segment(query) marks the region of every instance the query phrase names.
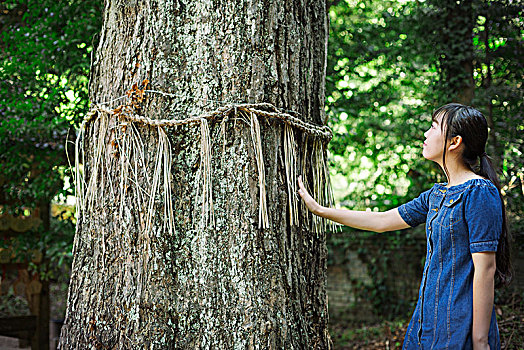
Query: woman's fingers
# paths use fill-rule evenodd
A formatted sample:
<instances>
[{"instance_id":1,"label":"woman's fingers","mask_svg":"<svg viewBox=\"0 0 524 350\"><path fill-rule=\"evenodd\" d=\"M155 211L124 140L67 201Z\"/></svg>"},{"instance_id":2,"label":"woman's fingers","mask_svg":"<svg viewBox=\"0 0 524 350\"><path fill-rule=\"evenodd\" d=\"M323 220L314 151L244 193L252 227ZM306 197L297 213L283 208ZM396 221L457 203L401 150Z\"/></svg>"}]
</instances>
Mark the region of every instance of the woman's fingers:
<instances>
[{"instance_id":1,"label":"woman's fingers","mask_svg":"<svg viewBox=\"0 0 524 350\"><path fill-rule=\"evenodd\" d=\"M298 193L306 203L307 205L310 201L314 201L314 200L310 195L303 184L301 176L299 176L298 179L299 190L297 191Z\"/></svg>"},{"instance_id":2,"label":"woman's fingers","mask_svg":"<svg viewBox=\"0 0 524 350\"><path fill-rule=\"evenodd\" d=\"M304 198L304 195L308 193L304 186L303 182L302 181L301 176L298 177L298 182L299 188L298 192L301 197Z\"/></svg>"},{"instance_id":3,"label":"woman's fingers","mask_svg":"<svg viewBox=\"0 0 524 350\"><path fill-rule=\"evenodd\" d=\"M303 184L301 176L299 176L297 180L298 180L299 189L297 191L300 196L301 197L308 208L310 210L314 213L315 213L319 206L319 205L315 200L308 192Z\"/></svg>"},{"instance_id":4,"label":"woman's fingers","mask_svg":"<svg viewBox=\"0 0 524 350\"><path fill-rule=\"evenodd\" d=\"M300 174L298 177L298 184L300 189L304 189L304 187L301 176Z\"/></svg>"}]
</instances>

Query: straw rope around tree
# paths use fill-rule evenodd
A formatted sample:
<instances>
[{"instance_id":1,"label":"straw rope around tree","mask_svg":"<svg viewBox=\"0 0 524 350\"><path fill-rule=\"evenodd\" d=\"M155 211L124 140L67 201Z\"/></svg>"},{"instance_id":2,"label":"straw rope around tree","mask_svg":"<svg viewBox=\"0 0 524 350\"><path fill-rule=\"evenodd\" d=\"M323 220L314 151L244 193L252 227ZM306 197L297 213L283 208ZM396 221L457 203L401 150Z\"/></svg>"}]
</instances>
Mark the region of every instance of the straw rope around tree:
<instances>
[{"instance_id":1,"label":"straw rope around tree","mask_svg":"<svg viewBox=\"0 0 524 350\"><path fill-rule=\"evenodd\" d=\"M255 167L258 173L259 201L259 228L265 229L269 228L264 161L259 118L271 118L281 121L284 125L282 143L284 152L283 159L288 198L289 222L291 226L299 225L298 212L299 202L296 183L297 167L300 167L303 175L309 169L314 177L311 192L323 206L333 205L333 198L327 166L324 156L326 146L332 135L328 126L317 126L303 121L298 114L280 109L268 103L248 104L229 104L198 116L182 119L151 119L136 113L147 94L160 94L166 96L173 96L173 94L145 89L149 81L145 80L141 90L136 83L127 94L129 102L114 109L108 109L102 104L94 104L91 110L84 119L76 142L75 157L76 164L75 181L78 215L93 212L97 203L101 203L106 180L112 190L118 186L119 191L118 212L120 218L127 209L125 195L130 186L136 189L138 210L146 214L140 223L144 230L144 237L148 236L152 229L152 221L155 216L155 197L162 192L164 200L163 227L173 235L175 230L171 193L171 167L172 161L171 146L164 128L192 124L200 127L200 164L197 175L198 184L197 199L201 206L201 215L198 225L198 231L204 230L208 225L214 226L211 167L212 142L209 129L209 121L220 122L220 134L225 135L225 126L228 121L241 119L249 126L255 159ZM144 144L137 129L141 126L148 126L157 130L158 140L152 170L148 171ZM79 164L85 164L84 141L86 123L98 121L96 130L92 130L91 136L93 141L90 145L93 156L89 171L89 180L85 180ZM109 149L118 154L120 167L119 184L114 184L110 176L104 174L109 172ZM326 229L327 222L317 217L310 218L311 214L302 206L306 223L317 235ZM303 143L301 158L302 162L298 163L296 135L295 128L302 135ZM117 123L110 128L120 133L110 144L106 144L109 131L110 120ZM148 178L154 176L147 181L152 185L147 189L139 185L139 178ZM305 153L309 141L311 150L310 154ZM310 187L304 175L305 185Z\"/></svg>"}]
</instances>

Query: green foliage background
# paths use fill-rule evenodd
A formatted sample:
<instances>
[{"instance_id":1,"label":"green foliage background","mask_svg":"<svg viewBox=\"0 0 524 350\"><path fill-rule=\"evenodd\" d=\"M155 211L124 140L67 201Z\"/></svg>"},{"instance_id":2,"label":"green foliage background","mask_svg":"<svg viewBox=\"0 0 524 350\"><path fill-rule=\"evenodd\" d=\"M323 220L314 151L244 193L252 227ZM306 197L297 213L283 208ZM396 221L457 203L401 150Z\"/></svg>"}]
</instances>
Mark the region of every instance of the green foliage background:
<instances>
[{"instance_id":1,"label":"green foliage background","mask_svg":"<svg viewBox=\"0 0 524 350\"><path fill-rule=\"evenodd\" d=\"M523 34L522 5L503 1L428 1L424 2L347 0L336 3L330 9L331 26L328 50L327 109L330 125L336 134L330 145L333 175L337 198L343 206L362 209L382 210L394 207L430 187L437 181L446 181L440 169L421 158L423 132L429 128L432 111L442 104L461 101L459 96L471 78L475 96L469 103L482 111L492 122L488 151L498 165L502 165L501 178L510 209L515 218L513 223L519 231L523 207L522 172L524 127L522 123ZM473 66L472 74L461 68L469 60ZM471 36L464 36L464 26L469 23L471 27Z\"/></svg>"},{"instance_id":2,"label":"green foliage background","mask_svg":"<svg viewBox=\"0 0 524 350\"><path fill-rule=\"evenodd\" d=\"M388 0L340 0L329 3L330 30L326 84L326 110L335 136L329 145L329 158L337 205L354 209L387 210L408 201L437 181L445 181L441 171L421 157L423 133L429 126L432 110L449 101L464 101L480 109L489 118L491 129L488 152L501 169L501 181L517 246L522 246L524 200L523 149L524 127L522 122L524 62L522 5L518 1L500 0L453 1L449 0L392 1ZM7 0L0 4L0 197L1 211L24 216L35 206L52 201L63 202L72 192L66 154L67 142L75 140L75 131L88 108L87 91L91 58L101 24L102 0L34 1ZM51 264L70 261L74 218L65 211L62 216L54 219L46 230L40 229L19 238L20 251L35 247L45 250ZM340 234L332 234L330 245L358 245L363 237L350 229ZM377 285L369 286L380 305L389 292L384 286L385 267L375 269ZM416 232L392 233L387 238L395 248L411 242ZM3 245L16 244L10 240L3 240ZM390 313L399 311L392 306Z\"/></svg>"},{"instance_id":3,"label":"green foliage background","mask_svg":"<svg viewBox=\"0 0 524 350\"><path fill-rule=\"evenodd\" d=\"M421 155L424 132L429 128L432 111L444 103L459 102L472 105L484 113L491 128L487 150L499 170L516 252L524 247L524 180L523 155L524 151L523 96L522 83L524 75L523 48L524 26L522 5L509 1L457 1L443 0L413 1L344 0L332 2L330 9L326 109L335 136L329 145L332 180L338 205L352 209L380 211L391 209L410 200L437 182L446 182L445 176L438 166L427 161ZM421 229L383 234L370 254L368 240L376 235L345 228L339 233L331 234L328 243L329 251L352 248L367 265L373 283L364 285L358 280L352 280L359 292L355 306L358 313L359 303L372 301L378 316L390 319L396 316L408 317L414 301L400 295L392 301L393 290L387 285L392 273L387 261L395 249L411 246L425 236Z\"/></svg>"},{"instance_id":4,"label":"green foliage background","mask_svg":"<svg viewBox=\"0 0 524 350\"><path fill-rule=\"evenodd\" d=\"M96 37L101 25L101 1L27 1L7 0L0 4L0 185L0 211L18 216L26 216L32 213L36 207L47 206L53 200L62 202L74 193L71 187L67 150L71 156L73 148L66 141L75 141L75 131L88 108L87 88L89 76L90 56ZM73 216L66 210L37 229L1 241L2 247L13 246L18 256L34 247L47 253L46 263L40 267L44 276L50 272L49 264L60 265L64 260L70 262L72 240L74 232Z\"/></svg>"}]
</instances>

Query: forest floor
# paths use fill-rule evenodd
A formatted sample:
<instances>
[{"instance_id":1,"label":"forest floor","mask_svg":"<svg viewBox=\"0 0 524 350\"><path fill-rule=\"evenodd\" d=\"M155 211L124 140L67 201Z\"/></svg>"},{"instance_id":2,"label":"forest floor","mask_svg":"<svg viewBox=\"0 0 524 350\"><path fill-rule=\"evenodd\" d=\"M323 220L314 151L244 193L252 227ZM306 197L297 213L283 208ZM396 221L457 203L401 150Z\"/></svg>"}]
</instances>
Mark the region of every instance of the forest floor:
<instances>
[{"instance_id":1,"label":"forest floor","mask_svg":"<svg viewBox=\"0 0 524 350\"><path fill-rule=\"evenodd\" d=\"M409 321L409 320L387 321L372 325L358 326L347 326L335 324L330 325L330 332L335 350L364 349L370 350L401 349L404 337ZM501 350L524 350L524 295L513 291L510 293L501 293L498 297L498 303L495 308L497 313L497 317L501 340Z\"/></svg>"}]
</instances>

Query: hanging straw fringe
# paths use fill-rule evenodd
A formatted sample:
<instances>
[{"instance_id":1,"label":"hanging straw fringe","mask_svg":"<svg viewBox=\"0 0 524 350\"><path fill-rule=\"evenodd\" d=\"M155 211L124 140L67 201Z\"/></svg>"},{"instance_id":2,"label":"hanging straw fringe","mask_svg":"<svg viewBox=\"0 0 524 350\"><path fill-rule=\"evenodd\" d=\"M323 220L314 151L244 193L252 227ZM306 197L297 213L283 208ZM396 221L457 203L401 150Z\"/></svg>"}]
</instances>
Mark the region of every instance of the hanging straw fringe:
<instances>
[{"instance_id":1,"label":"hanging straw fringe","mask_svg":"<svg viewBox=\"0 0 524 350\"><path fill-rule=\"evenodd\" d=\"M165 138L162 136L166 133L161 132L162 128L158 126L159 138L155 161L154 163L155 165L152 182L146 218L146 233L149 233L152 227L152 222L155 211L154 209L155 199L156 193L159 186L160 179L162 171L162 156L164 152L165 142Z\"/></svg>"},{"instance_id":2,"label":"hanging straw fringe","mask_svg":"<svg viewBox=\"0 0 524 350\"><path fill-rule=\"evenodd\" d=\"M307 155L308 135L306 134L303 135L302 143L303 145L301 159L301 172L304 176L302 177L303 183L306 189L309 189L308 177L306 176L307 172L307 160L306 153ZM309 211L304 201L301 201L301 211L306 214L304 216L305 221L305 225L310 228L310 218Z\"/></svg>"},{"instance_id":3,"label":"hanging straw fringe","mask_svg":"<svg viewBox=\"0 0 524 350\"><path fill-rule=\"evenodd\" d=\"M259 228L263 228L265 229L269 228L269 221L267 212L266 197L266 192L265 171L263 155L262 150L261 140L260 127L258 120L254 113L250 113L251 134L256 161L257 168L258 172L259 186Z\"/></svg>"},{"instance_id":4,"label":"hanging straw fringe","mask_svg":"<svg viewBox=\"0 0 524 350\"><path fill-rule=\"evenodd\" d=\"M287 124L284 127L284 159L288 194L289 210L289 217L290 225L293 226L298 224L298 210L296 194L297 193L296 182L297 177L296 174L296 143L294 137L293 129Z\"/></svg>"},{"instance_id":5,"label":"hanging straw fringe","mask_svg":"<svg viewBox=\"0 0 524 350\"><path fill-rule=\"evenodd\" d=\"M145 189L140 186L140 172L146 170L144 147L141 137L133 123L129 123L129 136L131 140L130 144L131 152L124 154L129 161L133 156L134 162L130 167L133 177L131 181L135 187L135 191L137 195L137 203L139 215L138 217L141 228L146 226L146 222L144 218L144 209L147 204L147 199L150 195ZM171 148L169 147L169 152L168 157L171 158ZM121 211L119 215L123 215Z\"/></svg>"},{"instance_id":6,"label":"hanging straw fringe","mask_svg":"<svg viewBox=\"0 0 524 350\"><path fill-rule=\"evenodd\" d=\"M321 143L317 138L313 142L313 158L312 162L313 166L313 191L314 196L321 205L329 207L334 204L334 199L329 174L324 156L324 151ZM327 220L317 216L313 216L313 231L318 235L326 230ZM333 233L336 228L333 222L330 223Z\"/></svg>"},{"instance_id":7,"label":"hanging straw fringe","mask_svg":"<svg viewBox=\"0 0 524 350\"><path fill-rule=\"evenodd\" d=\"M313 159L312 163L313 167L313 188L312 190L314 198L320 203L325 203L326 199L322 190L323 178L324 173L322 168L324 163L323 160L323 153L317 140L313 140ZM321 232L322 224L321 218L317 216L313 216L313 230L317 235Z\"/></svg>"},{"instance_id":8,"label":"hanging straw fringe","mask_svg":"<svg viewBox=\"0 0 524 350\"><path fill-rule=\"evenodd\" d=\"M159 127L158 130L160 138L164 140L163 142L164 146L163 155L163 178L164 200L164 219L169 233L172 237L175 232L174 216L172 204L171 187L172 181L171 172L172 156L171 149L171 145L167 136L163 128Z\"/></svg>"},{"instance_id":9,"label":"hanging straw fringe","mask_svg":"<svg viewBox=\"0 0 524 350\"><path fill-rule=\"evenodd\" d=\"M212 145L208 120L221 120L219 136L223 136L225 148L225 125L231 116L247 122L250 126L250 131L255 157L258 176L259 198L259 228L269 229L265 173L259 117L280 119L284 124L282 144L284 149L284 164L288 195L289 217L290 226L299 225L299 216L296 177L299 166L306 188L309 187L307 173L311 170L313 182L312 193L320 204L327 206L334 204L327 166L324 156L325 145L332 135L328 126L316 126L302 121L295 113L283 111L268 103L227 105L199 116L181 120L173 119L156 120L134 114L134 109L130 105L122 106L112 110L97 105L86 115L76 142L75 156L76 164L85 164L84 148L85 126L88 121L97 121L92 152L92 162L89 168L89 179L86 185L80 166L76 167L75 178L78 213L91 212L102 202L106 180L114 198L114 186L110 174L110 156L118 156L120 171L118 190L118 215L121 219L124 214L126 193L131 189L136 193L139 223L147 238L153 227L157 194L163 191L163 227L171 234L175 234L175 223L171 195L172 176L171 171L171 145L163 127L169 127L194 123L200 123L201 136L200 165L197 177L198 183L197 198L201 198L202 205L199 229L214 225L211 166ZM134 123L145 124L156 128L158 133L158 142L152 169L153 177L148 179L151 173L148 169L144 144ZM326 229L326 221L314 215L310 221L310 215L302 202L305 223L318 235ZM302 131L303 151L298 162L294 128ZM115 136L113 148L107 145L107 140L114 132ZM311 160L306 157L308 144L311 144ZM109 128L109 120L117 120L116 126ZM144 183L144 178L150 186L141 187L139 183ZM309 142L309 136L313 136L313 141Z\"/></svg>"},{"instance_id":10,"label":"hanging straw fringe","mask_svg":"<svg viewBox=\"0 0 524 350\"><path fill-rule=\"evenodd\" d=\"M85 207L88 211L92 211L93 207L103 196L103 191L102 187L98 182L99 178L103 179L104 173L100 170L105 167L104 162L106 145L105 141L108 125L108 119L106 115L102 115L99 120L98 127L98 136L96 137L96 141L93 148L94 162L92 166L92 174L90 174L89 182L84 196L85 202ZM98 193L97 189L101 189L101 193Z\"/></svg>"},{"instance_id":11,"label":"hanging straw fringe","mask_svg":"<svg viewBox=\"0 0 524 350\"><path fill-rule=\"evenodd\" d=\"M197 193L197 198L202 197L202 208L200 224L200 230L203 230L209 223L214 227L214 216L212 192L211 163L211 152L212 150L210 133L208 123L206 119L201 119L201 160L198 178L202 186Z\"/></svg>"},{"instance_id":12,"label":"hanging straw fringe","mask_svg":"<svg viewBox=\"0 0 524 350\"><path fill-rule=\"evenodd\" d=\"M75 204L76 206L76 212L79 214L85 210L83 206L85 202L84 195L84 188L85 188L82 175L80 164L85 164L85 160L80 161L80 155L83 155L81 151L83 148L81 141L83 140L84 127L84 123L80 127L79 133L75 142L75 168L74 172L75 190L75 196L77 199Z\"/></svg>"}]
</instances>

